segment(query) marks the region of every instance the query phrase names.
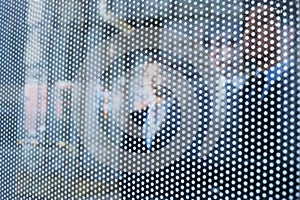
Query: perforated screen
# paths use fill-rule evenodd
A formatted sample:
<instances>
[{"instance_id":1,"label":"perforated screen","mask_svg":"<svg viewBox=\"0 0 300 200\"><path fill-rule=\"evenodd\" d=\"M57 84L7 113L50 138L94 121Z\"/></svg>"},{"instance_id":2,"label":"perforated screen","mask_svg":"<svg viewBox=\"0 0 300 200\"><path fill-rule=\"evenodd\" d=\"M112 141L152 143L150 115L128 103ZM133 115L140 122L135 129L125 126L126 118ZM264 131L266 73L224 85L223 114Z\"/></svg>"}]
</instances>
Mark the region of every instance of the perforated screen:
<instances>
[{"instance_id":1,"label":"perforated screen","mask_svg":"<svg viewBox=\"0 0 300 200\"><path fill-rule=\"evenodd\" d=\"M99 199L278 199L300 199L300 122L299 9L299 0L275 0L181 0L30 0L26 1L7 0L0 2L0 154L0 199L76 199L80 200Z\"/></svg>"}]
</instances>

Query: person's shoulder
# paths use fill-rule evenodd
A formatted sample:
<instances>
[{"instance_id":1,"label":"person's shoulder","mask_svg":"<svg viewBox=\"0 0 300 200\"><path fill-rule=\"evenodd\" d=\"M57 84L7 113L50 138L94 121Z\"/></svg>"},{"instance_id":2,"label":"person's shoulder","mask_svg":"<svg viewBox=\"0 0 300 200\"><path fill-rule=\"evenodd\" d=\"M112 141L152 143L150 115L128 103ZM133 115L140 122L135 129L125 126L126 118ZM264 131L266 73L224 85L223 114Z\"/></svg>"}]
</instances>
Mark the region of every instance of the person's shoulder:
<instances>
[{"instance_id":1,"label":"person's shoulder","mask_svg":"<svg viewBox=\"0 0 300 200\"><path fill-rule=\"evenodd\" d=\"M286 61L279 62L271 67L269 70L269 72L274 73L276 73L281 74L279 73L284 72L290 69L292 65L291 62L287 61L289 60L284 60Z\"/></svg>"},{"instance_id":2,"label":"person's shoulder","mask_svg":"<svg viewBox=\"0 0 300 200\"><path fill-rule=\"evenodd\" d=\"M268 82L269 80L269 82L273 80L274 81L279 81L283 79L288 76L289 73L292 65L291 64L291 63L287 61L282 61L284 62L280 62L271 67L267 72Z\"/></svg>"}]
</instances>

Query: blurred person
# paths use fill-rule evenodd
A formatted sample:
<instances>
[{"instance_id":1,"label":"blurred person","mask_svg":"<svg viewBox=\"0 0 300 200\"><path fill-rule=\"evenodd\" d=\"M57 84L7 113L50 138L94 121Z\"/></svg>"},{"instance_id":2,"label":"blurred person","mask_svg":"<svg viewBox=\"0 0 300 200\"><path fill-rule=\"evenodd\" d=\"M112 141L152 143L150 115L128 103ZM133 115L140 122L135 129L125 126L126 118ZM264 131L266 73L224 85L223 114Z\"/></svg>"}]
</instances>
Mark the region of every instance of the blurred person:
<instances>
[{"instance_id":1,"label":"blurred person","mask_svg":"<svg viewBox=\"0 0 300 200\"><path fill-rule=\"evenodd\" d=\"M178 157L176 160L172 161L166 159L167 165L163 167L159 167L160 160L153 160L153 165L157 165L157 169L143 173L136 173L126 174L126 178L122 180L124 184L130 180L134 180L134 187L137 194L132 193L132 198L143 199L174 199L185 198L192 194L197 195L195 191L200 189L197 180L199 178L200 154L202 142L202 138L206 133L207 117L205 113L209 108L209 101L206 103L207 97L206 88L200 75L194 67L185 65L176 57L166 57L166 60L153 56L154 58L146 61L143 66L140 87L132 103L136 109L131 114L132 120L140 121L143 138L131 137L124 139L124 149L139 153L149 153L156 154L167 145L175 140L181 133L188 140L190 139L190 147L180 155L176 151L186 146L179 146L174 149L174 157ZM188 82L194 86L192 94L196 93L199 103L199 110L203 116L193 126L198 133L193 138L188 138L189 132L185 132L185 128L187 121L188 106L183 103L187 95L191 95L190 91L185 91L183 85L186 79L192 79ZM185 186L185 190L181 189ZM129 187L126 191L130 191Z\"/></svg>"},{"instance_id":2,"label":"blurred person","mask_svg":"<svg viewBox=\"0 0 300 200\"><path fill-rule=\"evenodd\" d=\"M166 121L167 107L167 99L163 96L161 88L162 86L162 75L160 72L160 68L158 64L152 63L146 63L145 66L144 84L146 85L146 91L152 96L152 100L153 101L149 102L147 115L145 123L143 125L143 134L145 137L145 141L148 149L151 150L152 148L152 143L156 134L159 130L161 125Z\"/></svg>"},{"instance_id":3,"label":"blurred person","mask_svg":"<svg viewBox=\"0 0 300 200\"><path fill-rule=\"evenodd\" d=\"M205 45L210 62L211 67L219 71L219 79L217 79L217 86L215 89L215 96L214 100L215 108L215 112L216 122L214 126L219 128L213 131L219 131L219 136L212 152L213 166L211 172L215 181L210 191L212 194L216 195L220 198L224 198L221 195L225 193L235 199L238 191L233 188L237 188L239 183L238 179L240 171L236 170L239 164L238 160L242 150L241 149L240 138L242 133L241 126L241 102L243 89L248 75L244 65L244 58L242 42L242 27L240 22L238 19L229 17L220 20L220 17L215 17L215 21L211 21L207 32L208 34L205 38Z\"/></svg>"},{"instance_id":4,"label":"blurred person","mask_svg":"<svg viewBox=\"0 0 300 200\"><path fill-rule=\"evenodd\" d=\"M171 138L175 133L176 126L170 121L174 115L179 117L180 111L177 105L177 101L169 96L167 88L164 86L162 70L160 64L153 62L150 60L143 64L143 76L141 86L136 92L132 103L134 108L130 115L132 121L140 126L142 130L142 138L126 135L122 143L123 148L132 150L130 151L145 152L154 151L159 149L166 145Z\"/></svg>"},{"instance_id":5,"label":"blurred person","mask_svg":"<svg viewBox=\"0 0 300 200\"><path fill-rule=\"evenodd\" d=\"M279 9L271 6L258 3L246 12L243 36L243 41L245 56L245 67L250 72L250 77L247 81L244 90L243 108L244 112L242 120L243 136L243 157L246 158L243 163L244 173L244 183L247 183L247 193L251 193L251 198L274 198L281 199L296 198L296 171L297 167L294 160L296 145L293 138L297 132L296 88L294 81L296 77L296 71L291 64L293 61L282 58L282 29Z\"/></svg>"},{"instance_id":6,"label":"blurred person","mask_svg":"<svg viewBox=\"0 0 300 200\"><path fill-rule=\"evenodd\" d=\"M221 28L212 33L213 37L208 40L205 46L209 47L209 54L212 65L221 72L219 83L218 93L221 123L221 136L213 151L214 159L220 168L213 171L214 175L219 182L212 188L212 192L219 193L225 190L236 195L245 195L251 198L268 198L278 196L285 198L296 197L296 171L297 167L293 158L296 153L296 145L293 138L296 134L297 129L296 118L296 87L294 81L296 77L296 66L290 64L295 62L291 60L287 56L283 57L282 46L282 28L278 9L267 5L258 4L246 12L241 42L234 42L233 30L238 30L230 28L230 22L222 23ZM237 187L241 189L238 194L236 190L231 189ZM221 171L223 165L227 168L226 172ZM284 189L279 185L284 184Z\"/></svg>"}]
</instances>

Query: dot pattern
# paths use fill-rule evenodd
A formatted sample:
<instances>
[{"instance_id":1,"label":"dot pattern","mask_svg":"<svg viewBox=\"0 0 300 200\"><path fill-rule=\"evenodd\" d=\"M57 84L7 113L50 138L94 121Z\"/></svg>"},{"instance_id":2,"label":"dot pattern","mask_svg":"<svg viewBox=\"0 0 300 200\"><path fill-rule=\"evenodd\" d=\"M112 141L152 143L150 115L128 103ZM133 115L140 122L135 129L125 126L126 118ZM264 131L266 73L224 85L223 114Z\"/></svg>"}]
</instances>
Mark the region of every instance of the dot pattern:
<instances>
[{"instance_id":1,"label":"dot pattern","mask_svg":"<svg viewBox=\"0 0 300 200\"><path fill-rule=\"evenodd\" d=\"M251 0L214 0L210 1L144 0L51 1L41 0L17 1L7 0L0 3L1 52L0 83L0 199L118 199L300 199L300 121L299 16L299 1Z\"/></svg>"}]
</instances>

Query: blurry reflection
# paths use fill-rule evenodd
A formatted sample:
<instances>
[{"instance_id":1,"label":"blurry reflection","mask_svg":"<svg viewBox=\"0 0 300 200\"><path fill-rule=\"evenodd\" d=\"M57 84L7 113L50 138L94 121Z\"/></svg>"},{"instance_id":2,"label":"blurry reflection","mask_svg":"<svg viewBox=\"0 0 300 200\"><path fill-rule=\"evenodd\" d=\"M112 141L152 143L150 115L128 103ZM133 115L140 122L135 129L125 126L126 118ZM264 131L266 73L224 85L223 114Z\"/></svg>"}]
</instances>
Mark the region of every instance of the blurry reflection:
<instances>
[{"instance_id":1,"label":"blurry reflection","mask_svg":"<svg viewBox=\"0 0 300 200\"><path fill-rule=\"evenodd\" d=\"M170 131L166 131L161 132L161 128L166 127L167 115L170 119L170 114L174 116L171 112L170 107L174 104L171 97L166 93L171 92L162 84L163 78L162 69L158 63L151 62L147 61L143 66L143 76L142 85L137 91L133 103L135 111L130 114L134 121L142 126L142 131L143 137L145 141L147 149L151 151L158 148L158 145L152 149L153 145L159 141L154 141L156 136L159 136L160 132L164 135L160 135L160 142L166 142L162 138L167 138L168 133L170 136Z\"/></svg>"},{"instance_id":2,"label":"blurry reflection","mask_svg":"<svg viewBox=\"0 0 300 200\"><path fill-rule=\"evenodd\" d=\"M97 97L98 101L97 105L98 115L98 120L102 129L106 132L113 142L118 144L126 150L137 152L154 151L159 149L168 144L179 129L180 110L177 104L176 98L183 98L172 93L170 87L173 87L169 79L166 75L166 66L147 58L147 56L141 55L134 59L139 60L145 60L136 62L134 68L137 71L132 71L128 73L121 73L110 81L100 84L98 88ZM174 117L178 118L174 122ZM119 61L114 64L118 65ZM135 72L135 74L130 74Z\"/></svg>"},{"instance_id":3,"label":"blurry reflection","mask_svg":"<svg viewBox=\"0 0 300 200\"><path fill-rule=\"evenodd\" d=\"M287 59L283 59L282 54L282 33L283 27L281 23L282 19L281 8L274 7L270 5L262 5L258 3L254 6L246 13L245 22L245 28L243 36L244 44L246 66L251 73L247 84L244 90L244 99L243 97L244 108L247 113L242 118L244 126L244 154L249 156L250 163L244 162L245 167L250 168L249 173L249 177L253 176L256 177L263 173L266 178L268 184L286 183L287 191L291 191L295 189L293 185L296 181L296 174L293 172L287 177L283 177L279 175L283 171L288 172L294 171L296 165L292 162L284 162L285 159L290 160L295 148L293 143L288 138L296 134L296 118L290 114L295 112L296 98L296 87L291 81L296 77L297 73L295 69L294 60ZM252 134L259 138L259 142L251 140ZM263 180L256 180L256 188L258 184L264 185ZM276 197L267 191L264 195L270 197Z\"/></svg>"}]
</instances>

